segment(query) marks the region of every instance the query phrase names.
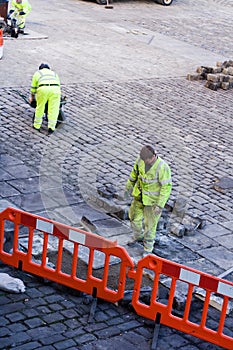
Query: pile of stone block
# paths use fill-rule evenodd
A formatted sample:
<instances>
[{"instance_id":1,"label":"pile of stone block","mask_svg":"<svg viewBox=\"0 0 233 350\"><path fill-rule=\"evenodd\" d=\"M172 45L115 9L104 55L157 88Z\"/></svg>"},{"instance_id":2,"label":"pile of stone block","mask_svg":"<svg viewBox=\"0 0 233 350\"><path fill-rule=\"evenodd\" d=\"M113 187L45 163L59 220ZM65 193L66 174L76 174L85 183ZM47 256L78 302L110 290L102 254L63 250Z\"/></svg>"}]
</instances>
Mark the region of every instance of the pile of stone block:
<instances>
[{"instance_id":1,"label":"pile of stone block","mask_svg":"<svg viewBox=\"0 0 233 350\"><path fill-rule=\"evenodd\" d=\"M228 60L230 61L221 62L217 62L215 67L209 67L203 66L197 67L196 72L195 74L189 74L187 75L187 79L191 81L198 80L206 80L205 88L206 87L215 91L220 88L226 90L233 88L233 60Z\"/></svg>"}]
</instances>

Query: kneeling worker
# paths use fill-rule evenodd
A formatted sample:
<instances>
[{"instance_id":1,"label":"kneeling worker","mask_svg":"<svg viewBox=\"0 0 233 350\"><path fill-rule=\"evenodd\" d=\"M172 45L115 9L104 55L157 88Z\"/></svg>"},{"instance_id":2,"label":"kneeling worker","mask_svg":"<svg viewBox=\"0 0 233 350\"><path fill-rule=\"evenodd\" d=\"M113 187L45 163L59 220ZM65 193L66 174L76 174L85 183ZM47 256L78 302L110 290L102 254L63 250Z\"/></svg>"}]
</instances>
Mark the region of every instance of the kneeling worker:
<instances>
[{"instance_id":1,"label":"kneeling worker","mask_svg":"<svg viewBox=\"0 0 233 350\"><path fill-rule=\"evenodd\" d=\"M43 116L45 112L46 103L48 108L47 114L48 120L48 135L54 132L56 126L59 113L61 95L60 82L59 76L55 72L51 70L48 64L43 63L39 66L39 70L35 72L32 78L31 91L30 103L36 99L36 107L33 128L39 131L43 120Z\"/></svg>"}]
</instances>

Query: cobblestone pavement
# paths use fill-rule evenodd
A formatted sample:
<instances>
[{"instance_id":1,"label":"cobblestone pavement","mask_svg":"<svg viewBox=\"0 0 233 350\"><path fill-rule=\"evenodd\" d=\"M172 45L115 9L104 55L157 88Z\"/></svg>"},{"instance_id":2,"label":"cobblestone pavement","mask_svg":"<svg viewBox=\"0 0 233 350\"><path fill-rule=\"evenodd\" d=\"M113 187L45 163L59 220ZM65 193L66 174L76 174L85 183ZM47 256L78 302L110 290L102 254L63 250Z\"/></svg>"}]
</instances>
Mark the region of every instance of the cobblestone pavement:
<instances>
[{"instance_id":1,"label":"cobblestone pavement","mask_svg":"<svg viewBox=\"0 0 233 350\"><path fill-rule=\"evenodd\" d=\"M155 254L217 276L232 267L233 255L232 225L233 221L232 189L220 193L213 186L216 179L233 176L232 157L232 90L215 92L204 87L204 82L190 82L185 79L187 73L193 73L198 65L214 65L218 61L232 59L230 42L233 7L231 1L175 1L169 9L150 2L123 1L114 3L114 10L108 10L91 2L64 1L57 6L54 0L49 3L35 0L34 7L42 14L38 20L36 11L32 12L28 20L29 35L15 40L5 40L4 59L0 61L0 102L1 124L0 204L3 209L6 202L21 209L57 220L70 225L79 226L81 217L85 215L93 220L104 236L123 244L130 233L128 222L116 220L113 216L122 204L119 196L101 197L102 193L122 194L124 185L140 147L146 143L156 144L158 152L171 164L174 186L170 202L180 196L188 198L187 212L207 220L206 229L198 230L194 236L185 236L181 239L169 235L167 249L157 248ZM94 322L88 323L91 298L64 289L55 284L41 281L36 278L8 267L2 267L1 271L22 278L26 285L26 292L18 295L0 292L1 315L0 349L79 349L83 350L106 349L150 349L154 323L140 317L123 305L118 306L99 301ZM68 99L65 109L67 120L52 136L47 137L45 121L41 133L32 130L32 109L18 94L28 95L31 76L41 61L48 61L62 77L62 92ZM157 349L220 349L215 346L161 325ZM211 308L209 318L211 325L216 328L217 311ZM232 335L232 314L225 322L226 333ZM203 304L195 300L196 320Z\"/></svg>"},{"instance_id":2,"label":"cobblestone pavement","mask_svg":"<svg viewBox=\"0 0 233 350\"><path fill-rule=\"evenodd\" d=\"M0 319L1 323L0 335L1 339L0 349L13 349L22 350L29 349L52 350L56 349L87 350L124 349L128 350L139 349L147 350L151 349L151 342L154 330L154 323L136 315L129 306L125 307L125 303L116 305L99 300L93 321L89 319L92 300L88 295L79 295L76 291L70 290L50 282L44 283L36 277L5 267L0 270L21 279L22 279L27 287L26 292L18 294L0 293L1 313ZM169 349L188 349L196 350L201 349L212 350L221 348L211 344L161 325L157 349L162 350ZM218 313L213 308L207 326L215 329ZM197 300L193 306L197 311L192 321L197 323L200 319L201 302ZM227 319L225 328L230 331L232 320Z\"/></svg>"}]
</instances>

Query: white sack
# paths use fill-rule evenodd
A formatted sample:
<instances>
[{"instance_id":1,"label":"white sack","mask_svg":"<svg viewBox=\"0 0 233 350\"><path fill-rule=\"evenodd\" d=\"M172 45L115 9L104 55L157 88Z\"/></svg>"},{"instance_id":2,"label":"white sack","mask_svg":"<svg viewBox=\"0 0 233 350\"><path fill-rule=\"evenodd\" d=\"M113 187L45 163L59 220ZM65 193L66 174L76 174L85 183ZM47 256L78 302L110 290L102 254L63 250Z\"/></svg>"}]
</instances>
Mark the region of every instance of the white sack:
<instances>
[{"instance_id":1,"label":"white sack","mask_svg":"<svg viewBox=\"0 0 233 350\"><path fill-rule=\"evenodd\" d=\"M17 278L14 278L5 273L0 273L0 289L3 290L17 293L24 292L26 288L25 287L24 282Z\"/></svg>"}]
</instances>

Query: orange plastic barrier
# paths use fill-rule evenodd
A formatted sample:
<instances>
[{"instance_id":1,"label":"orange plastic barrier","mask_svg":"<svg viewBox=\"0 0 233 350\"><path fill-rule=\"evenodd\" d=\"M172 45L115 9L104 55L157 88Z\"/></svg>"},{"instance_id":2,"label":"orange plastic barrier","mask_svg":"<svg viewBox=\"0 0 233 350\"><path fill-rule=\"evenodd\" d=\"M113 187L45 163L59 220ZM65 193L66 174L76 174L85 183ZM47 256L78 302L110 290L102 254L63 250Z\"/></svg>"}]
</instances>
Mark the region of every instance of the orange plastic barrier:
<instances>
[{"instance_id":1,"label":"orange plastic barrier","mask_svg":"<svg viewBox=\"0 0 233 350\"><path fill-rule=\"evenodd\" d=\"M0 29L0 60L3 56L3 52L4 42L3 35L3 31L4 30Z\"/></svg>"},{"instance_id":2,"label":"orange plastic barrier","mask_svg":"<svg viewBox=\"0 0 233 350\"><path fill-rule=\"evenodd\" d=\"M132 260L124 248L111 241L94 234L65 225L13 208L8 208L0 213L0 260L5 263L28 272L95 296L111 302L116 302L123 298L127 276L134 280L134 289L132 299L132 304L137 314L165 325L228 349L233 349L233 338L223 332L229 303L229 299L233 299L233 284L227 281L164 259L154 255L150 255L138 261L136 270ZM222 297L223 302L218 321L216 318L217 329L211 328L208 324L208 313L212 293ZM186 305L182 316L173 313L173 307L176 289L180 288L179 284L184 284L187 290ZM153 274L153 285L149 305L140 300L143 274L146 270ZM203 307L200 320L196 323L196 314L193 318L192 309L193 295L197 286L205 292ZM108 286L108 280L111 275L111 257L119 259L119 275L114 277L118 287L113 289ZM65 243L72 247L70 273L63 270ZM102 254L104 258L104 264L102 276L94 277L94 263L98 254ZM14 233L13 248L9 253L4 247L6 236L6 227L9 231L9 223ZM165 304L158 297L160 286L160 282L166 280L169 290L169 297ZM48 250L51 239L56 241L57 245L54 251L56 259L55 265L48 264ZM83 247L88 251L88 262L85 280L83 276L84 267L81 263L80 254ZM34 242L35 238L41 237L41 255L37 261L33 256ZM26 237L27 249L22 250L19 239ZM78 272L80 267L83 273Z\"/></svg>"},{"instance_id":3,"label":"orange plastic barrier","mask_svg":"<svg viewBox=\"0 0 233 350\"><path fill-rule=\"evenodd\" d=\"M224 326L229 299L233 299L233 284L227 281L221 279L167 260L153 255L149 255L138 262L137 270L128 272L129 277L135 279L134 290L132 300L132 304L136 312L142 316L155 321L159 315L161 323L168 326L228 349L233 349L233 338L228 335L224 334ZM215 320L218 325L217 329L213 329L208 326L208 312L210 304L210 299L212 293L222 297L223 302L219 320ZM182 316L173 315L173 306L176 287L180 284L184 284L183 286L187 287L187 297L184 311ZM140 291L143 273L146 271L154 275L154 282L149 305L140 301ZM192 308L191 308L195 287L198 287L205 292L203 308L201 318L197 324L194 320L196 315L192 314ZM161 279L166 279L169 285L169 297L166 305L156 299L159 292L159 283Z\"/></svg>"},{"instance_id":4,"label":"orange plastic barrier","mask_svg":"<svg viewBox=\"0 0 233 350\"><path fill-rule=\"evenodd\" d=\"M123 298L127 273L128 269L134 266L129 256L124 248L117 246L117 243L103 238L97 235L65 225L19 210L12 208L8 208L0 213L0 260L5 263L20 269L78 290L111 302L115 302ZM119 271L119 276L115 276L115 282L118 278L117 288L114 290L108 286L108 281L111 265L111 257L118 258L120 266ZM14 235L13 248L12 252L4 251L4 238L5 225L13 225ZM80 262L79 255L81 247L86 247L88 260L88 264L85 279L78 276L78 270ZM65 243L69 243L72 247L73 252L71 258L70 273L64 272L63 267L64 250L63 249ZM52 236L56 241L57 245L56 254L56 260L55 269L48 264L48 246ZM32 255L34 238L37 237L39 232L41 234L42 244L41 260L35 260ZM103 273L101 277L95 277L93 271L93 265L96 259L96 254L102 254L101 258L104 259ZM25 237L25 230L28 242L28 246L25 252L20 248L19 241L19 235L23 232ZM82 277L84 267L81 265L82 273Z\"/></svg>"}]
</instances>

